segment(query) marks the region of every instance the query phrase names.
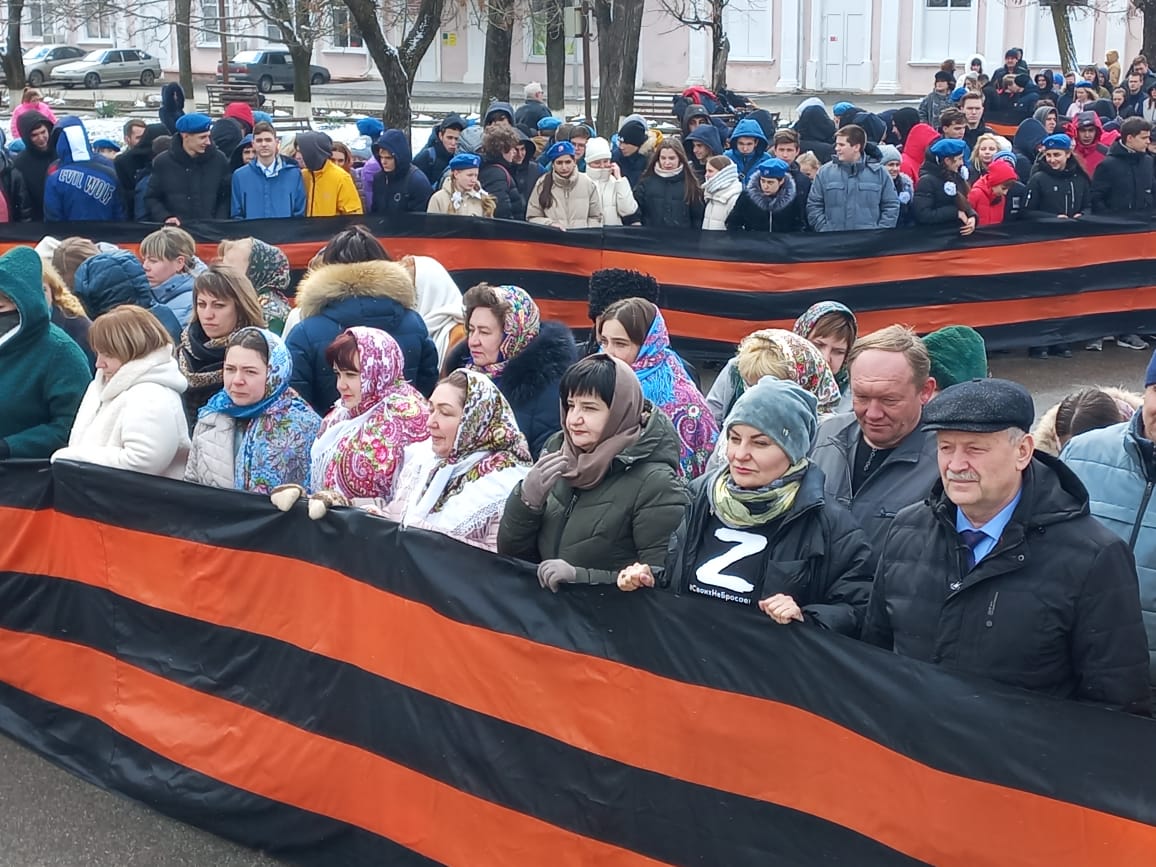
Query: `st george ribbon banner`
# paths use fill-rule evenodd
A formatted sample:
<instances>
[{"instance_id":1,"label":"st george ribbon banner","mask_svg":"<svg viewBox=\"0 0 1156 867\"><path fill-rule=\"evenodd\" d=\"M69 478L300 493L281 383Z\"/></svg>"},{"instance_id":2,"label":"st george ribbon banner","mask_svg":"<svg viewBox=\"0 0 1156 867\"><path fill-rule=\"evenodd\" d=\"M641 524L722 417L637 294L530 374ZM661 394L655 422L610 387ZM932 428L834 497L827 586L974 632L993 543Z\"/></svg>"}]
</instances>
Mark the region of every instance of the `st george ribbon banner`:
<instances>
[{"instance_id":1,"label":"st george ribbon banner","mask_svg":"<svg viewBox=\"0 0 1156 867\"><path fill-rule=\"evenodd\" d=\"M651 273L662 286L660 304L676 346L686 352L729 355L745 334L762 327L787 327L815 301L836 299L857 312L861 334L899 322L925 333L956 323L978 328L990 349L1092 339L1112 334L1156 332L1156 220L1089 216L1077 220L1049 218L983 228L963 239L953 227L795 234L687 232L628 227L565 231L514 221L406 213L395 217L323 218L189 223L184 226L198 240L201 258L212 260L219 240L253 235L285 250L295 271L303 270L328 239L348 224L365 223L393 256L426 255L440 260L463 290L479 282L521 285L537 300L545 316L588 329L587 282L593 270L624 267ZM0 253L17 244L37 243L45 234L85 236L134 249L157 225L134 223L0 224Z\"/></svg>"},{"instance_id":2,"label":"st george ribbon banner","mask_svg":"<svg viewBox=\"0 0 1156 867\"><path fill-rule=\"evenodd\" d=\"M302 504L282 515L266 498L85 465L0 462L0 730L93 783L132 796L170 815L298 863L322 865L452 865L466 867L617 865L938 865L942 867L1134 867L1152 862L1156 835L1156 722L963 678L802 624L780 627L746 608L657 592L568 586L556 595L541 590L527 565L345 508L312 523Z\"/></svg>"}]
</instances>

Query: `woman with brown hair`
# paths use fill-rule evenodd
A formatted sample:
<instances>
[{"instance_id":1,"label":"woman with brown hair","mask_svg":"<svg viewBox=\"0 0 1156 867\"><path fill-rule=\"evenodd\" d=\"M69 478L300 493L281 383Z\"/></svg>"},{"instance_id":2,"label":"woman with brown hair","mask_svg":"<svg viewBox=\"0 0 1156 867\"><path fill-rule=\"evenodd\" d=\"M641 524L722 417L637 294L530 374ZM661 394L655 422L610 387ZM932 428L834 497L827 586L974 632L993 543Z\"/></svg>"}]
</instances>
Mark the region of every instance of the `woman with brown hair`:
<instances>
[{"instance_id":1,"label":"woman with brown hair","mask_svg":"<svg viewBox=\"0 0 1156 867\"><path fill-rule=\"evenodd\" d=\"M913 211L916 223L926 225L960 223L960 235L968 235L975 231L977 223L977 213L968 201L969 185L960 173L968 148L962 140L941 138L933 143L927 150L913 198Z\"/></svg>"},{"instance_id":2,"label":"woman with brown hair","mask_svg":"<svg viewBox=\"0 0 1156 867\"><path fill-rule=\"evenodd\" d=\"M526 213L526 221L560 229L593 228L602 226L602 214L601 195L594 181L579 170L573 143L559 140L546 151L545 160L550 169L538 179L531 194Z\"/></svg>"},{"instance_id":3,"label":"woman with brown hair","mask_svg":"<svg viewBox=\"0 0 1156 867\"><path fill-rule=\"evenodd\" d=\"M55 452L51 460L72 460L178 479L183 478L190 441L181 396L188 386L173 357L171 337L152 313L135 305L122 305L103 315L92 324L90 338L97 353L97 372L84 396L69 436L68 446Z\"/></svg>"},{"instance_id":4,"label":"woman with brown hair","mask_svg":"<svg viewBox=\"0 0 1156 867\"><path fill-rule=\"evenodd\" d=\"M184 401L190 431L196 422L198 412L222 386L225 352L231 337L242 328L251 327L263 328L267 324L256 293L247 277L228 266L212 265L193 281L194 315L182 334L177 356L181 372L189 382Z\"/></svg>"},{"instance_id":5,"label":"woman with brown hair","mask_svg":"<svg viewBox=\"0 0 1156 867\"><path fill-rule=\"evenodd\" d=\"M681 143L672 139L664 139L658 146L634 191L634 196L639 206L638 218L645 227L691 229L701 229L705 212L705 206L702 188L693 172Z\"/></svg>"},{"instance_id":6,"label":"woman with brown hair","mask_svg":"<svg viewBox=\"0 0 1156 867\"><path fill-rule=\"evenodd\" d=\"M482 158L478 178L482 188L495 198L496 206L494 214L495 218L523 220L526 214L526 204L513 175L519 169L518 155L519 135L515 128L500 124L496 124L486 128L483 134L480 154Z\"/></svg>"},{"instance_id":7,"label":"woman with brown hair","mask_svg":"<svg viewBox=\"0 0 1156 867\"><path fill-rule=\"evenodd\" d=\"M86 238L74 236L62 239L52 252L51 257L51 264L64 282L65 286L71 290L74 285L75 275L81 264L88 259L103 251L91 240Z\"/></svg>"},{"instance_id":8,"label":"woman with brown hair","mask_svg":"<svg viewBox=\"0 0 1156 867\"><path fill-rule=\"evenodd\" d=\"M91 347L89 340L89 333L92 323L79 299L73 294L52 265L42 258L43 282L46 296L50 305L51 322L61 328L83 351L88 359L91 369L96 370L96 356Z\"/></svg>"}]
</instances>

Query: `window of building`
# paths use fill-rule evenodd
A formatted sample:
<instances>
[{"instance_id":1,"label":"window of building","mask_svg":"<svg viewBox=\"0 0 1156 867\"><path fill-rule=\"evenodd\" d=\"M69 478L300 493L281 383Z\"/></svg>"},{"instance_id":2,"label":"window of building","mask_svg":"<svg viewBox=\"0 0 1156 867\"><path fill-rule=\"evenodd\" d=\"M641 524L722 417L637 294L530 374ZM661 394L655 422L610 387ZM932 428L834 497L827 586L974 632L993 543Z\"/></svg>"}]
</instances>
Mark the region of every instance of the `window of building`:
<instances>
[{"instance_id":1,"label":"window of building","mask_svg":"<svg viewBox=\"0 0 1156 867\"><path fill-rule=\"evenodd\" d=\"M333 30L332 45L338 48L363 48L363 39L361 33L352 19L347 7L343 5L335 5L332 9Z\"/></svg>"},{"instance_id":2,"label":"window of building","mask_svg":"<svg viewBox=\"0 0 1156 867\"><path fill-rule=\"evenodd\" d=\"M948 57L964 62L977 51L978 0L923 0L915 6L915 38L913 43L916 62L939 63Z\"/></svg>"},{"instance_id":3,"label":"window of building","mask_svg":"<svg viewBox=\"0 0 1156 867\"><path fill-rule=\"evenodd\" d=\"M85 35L87 39L92 40L111 41L113 37L112 10L101 3L85 21Z\"/></svg>"},{"instance_id":4,"label":"window of building","mask_svg":"<svg viewBox=\"0 0 1156 867\"><path fill-rule=\"evenodd\" d=\"M769 61L773 60L772 45L772 13L770 0L729 0L723 11L723 23L730 46L729 59L739 61Z\"/></svg>"},{"instance_id":5,"label":"window of building","mask_svg":"<svg viewBox=\"0 0 1156 867\"><path fill-rule=\"evenodd\" d=\"M32 0L26 7L28 11L29 29L30 36L35 39L43 39L45 35L51 32L51 25L46 16L47 11L45 3L40 0Z\"/></svg>"},{"instance_id":6,"label":"window of building","mask_svg":"<svg viewBox=\"0 0 1156 867\"><path fill-rule=\"evenodd\" d=\"M528 26L522 27L526 45L527 60L534 62L545 62L548 31L550 27L550 8L541 0L534 0L531 5L531 13L527 22ZM565 39L565 51L568 64L576 62L577 54L576 46L579 42L575 39Z\"/></svg>"},{"instance_id":7,"label":"window of building","mask_svg":"<svg viewBox=\"0 0 1156 867\"><path fill-rule=\"evenodd\" d=\"M197 44L203 46L219 46L222 23L218 14L219 10L217 0L200 0L199 7L199 29L197 35Z\"/></svg>"}]
</instances>

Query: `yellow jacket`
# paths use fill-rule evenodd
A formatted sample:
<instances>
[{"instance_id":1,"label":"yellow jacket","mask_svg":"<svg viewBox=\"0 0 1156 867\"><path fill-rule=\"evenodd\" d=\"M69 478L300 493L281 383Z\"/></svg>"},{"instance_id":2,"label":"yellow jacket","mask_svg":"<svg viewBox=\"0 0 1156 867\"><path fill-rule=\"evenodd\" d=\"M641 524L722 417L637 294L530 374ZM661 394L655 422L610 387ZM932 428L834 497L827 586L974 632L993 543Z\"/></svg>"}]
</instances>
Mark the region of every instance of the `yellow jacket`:
<instances>
[{"instance_id":1,"label":"yellow jacket","mask_svg":"<svg viewBox=\"0 0 1156 867\"><path fill-rule=\"evenodd\" d=\"M363 214L363 207L352 176L334 163L326 161L318 171L302 170L307 200L306 216L312 217L354 214Z\"/></svg>"}]
</instances>

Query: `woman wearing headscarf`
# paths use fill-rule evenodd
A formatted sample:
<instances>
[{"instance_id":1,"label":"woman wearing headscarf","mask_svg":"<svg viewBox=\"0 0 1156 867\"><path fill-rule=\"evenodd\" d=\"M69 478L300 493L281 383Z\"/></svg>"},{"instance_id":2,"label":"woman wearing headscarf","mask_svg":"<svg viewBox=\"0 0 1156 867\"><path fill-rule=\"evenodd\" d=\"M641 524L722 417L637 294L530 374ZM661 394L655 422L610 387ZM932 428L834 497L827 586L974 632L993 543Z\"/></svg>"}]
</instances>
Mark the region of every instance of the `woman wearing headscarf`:
<instances>
[{"instance_id":1,"label":"woman wearing headscarf","mask_svg":"<svg viewBox=\"0 0 1156 867\"><path fill-rule=\"evenodd\" d=\"M977 224L977 215L967 198L970 188L960 172L967 156L967 145L961 140L939 139L928 148L916 187L913 203L913 212L917 223L924 225L960 224L959 234L967 236L973 232Z\"/></svg>"},{"instance_id":2,"label":"woman wearing headscarf","mask_svg":"<svg viewBox=\"0 0 1156 867\"><path fill-rule=\"evenodd\" d=\"M527 442L518 427L511 407L491 380L473 370L458 370L439 383L430 399L429 438L406 447L403 467L385 516L402 524L432 530L491 551L496 551L500 521L512 489L526 477L532 463Z\"/></svg>"},{"instance_id":3,"label":"woman wearing headscarf","mask_svg":"<svg viewBox=\"0 0 1156 867\"><path fill-rule=\"evenodd\" d=\"M691 506L670 544L671 556L663 573L643 561L621 571L617 584L628 591L657 584L675 591L757 608L778 625L797 621L857 638L871 589L870 551L866 536L845 508L824 497L824 475L807 457L817 429L815 397L795 384L767 378L740 396L725 423L727 465L694 484Z\"/></svg>"},{"instance_id":4,"label":"woman wearing headscarf","mask_svg":"<svg viewBox=\"0 0 1156 867\"><path fill-rule=\"evenodd\" d=\"M680 473L685 479L692 479L704 473L718 434L718 426L704 398L687 374L680 360L671 348L669 334L660 310L652 302L632 297L609 306L598 320L598 331L603 351L630 365L640 380L644 396L671 419L681 444Z\"/></svg>"},{"instance_id":5,"label":"woman wearing headscarf","mask_svg":"<svg viewBox=\"0 0 1156 867\"><path fill-rule=\"evenodd\" d=\"M222 241L218 246L218 257L223 264L230 266L247 276L256 293L270 330L280 335L283 331L290 312L290 306L287 296L291 278L290 264L286 255L282 250L253 236L239 239Z\"/></svg>"},{"instance_id":6,"label":"woman wearing headscarf","mask_svg":"<svg viewBox=\"0 0 1156 867\"><path fill-rule=\"evenodd\" d=\"M429 335L436 348L439 367L444 362L450 347L465 338L465 333L462 293L451 275L435 258L408 255L401 258L400 263L411 273L416 293L416 309L426 324Z\"/></svg>"},{"instance_id":7,"label":"woman wearing headscarf","mask_svg":"<svg viewBox=\"0 0 1156 867\"><path fill-rule=\"evenodd\" d=\"M492 286L482 282L465 293L467 341L451 349L444 367L447 372L465 367L488 376L508 400L534 455L538 455L547 439L561 428L561 420L558 413L557 390L564 373L578 357L571 330L562 323L542 320L537 305L525 290L515 286Z\"/></svg>"},{"instance_id":8,"label":"woman wearing headscarf","mask_svg":"<svg viewBox=\"0 0 1156 867\"><path fill-rule=\"evenodd\" d=\"M544 158L551 169L537 180L528 202L526 216L528 222L560 229L593 228L603 226L602 197L594 181L579 169L574 146L570 141L558 141L547 150Z\"/></svg>"},{"instance_id":9,"label":"woman wearing headscarf","mask_svg":"<svg viewBox=\"0 0 1156 867\"><path fill-rule=\"evenodd\" d=\"M498 552L537 563L540 585L555 592L562 583L613 584L624 567L641 562L656 569L663 564L670 536L681 520L689 497L678 476L680 442L668 417L643 398L642 387L628 365L611 356L599 355L583 359L568 370L558 390L565 420L562 432L551 438L542 457L509 495L498 534Z\"/></svg>"},{"instance_id":10,"label":"woman wearing headscarf","mask_svg":"<svg viewBox=\"0 0 1156 867\"><path fill-rule=\"evenodd\" d=\"M850 308L836 301L820 301L808 308L795 322L793 328L794 333L804 338L817 348L835 377L841 392L845 397L849 395L850 384L848 372L845 365L846 358L857 338L858 321Z\"/></svg>"},{"instance_id":11,"label":"woman wearing headscarf","mask_svg":"<svg viewBox=\"0 0 1156 867\"><path fill-rule=\"evenodd\" d=\"M310 485L310 448L318 433L322 420L289 386L292 369L292 358L282 339L267 329L250 327L241 329L229 339L223 362L223 387L199 412L184 480L200 484L266 494L282 484Z\"/></svg>"}]
</instances>

